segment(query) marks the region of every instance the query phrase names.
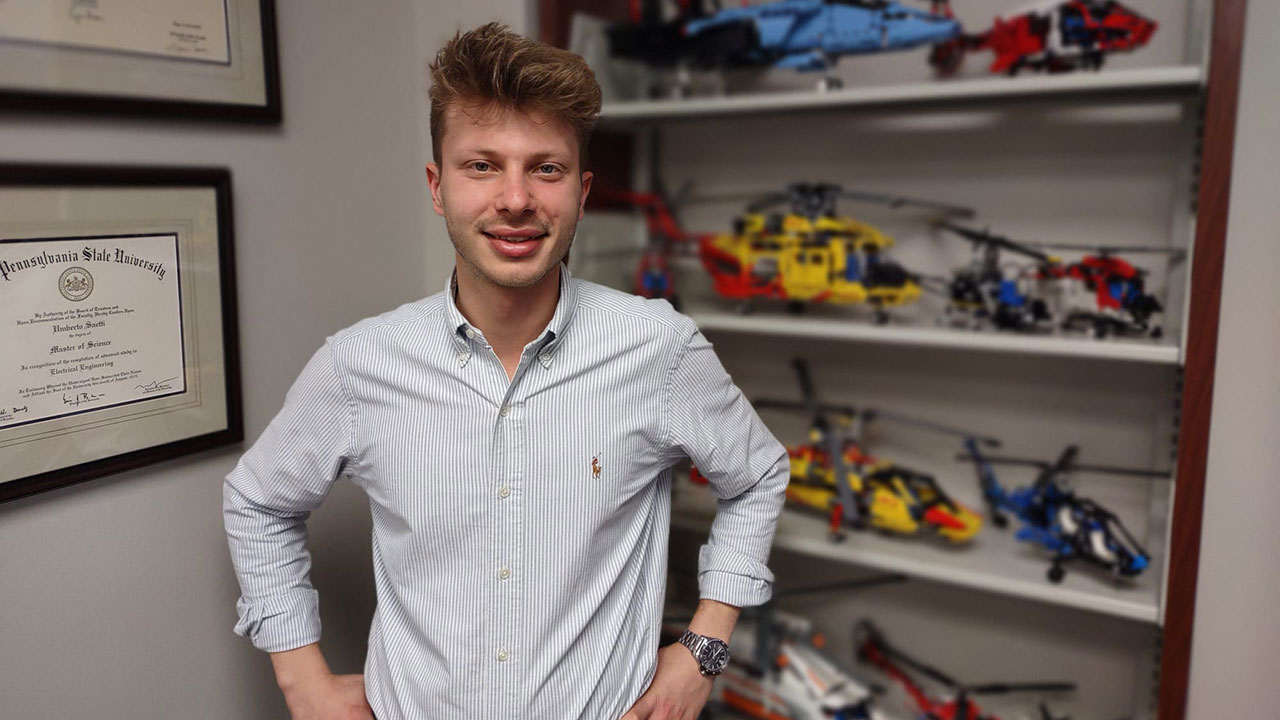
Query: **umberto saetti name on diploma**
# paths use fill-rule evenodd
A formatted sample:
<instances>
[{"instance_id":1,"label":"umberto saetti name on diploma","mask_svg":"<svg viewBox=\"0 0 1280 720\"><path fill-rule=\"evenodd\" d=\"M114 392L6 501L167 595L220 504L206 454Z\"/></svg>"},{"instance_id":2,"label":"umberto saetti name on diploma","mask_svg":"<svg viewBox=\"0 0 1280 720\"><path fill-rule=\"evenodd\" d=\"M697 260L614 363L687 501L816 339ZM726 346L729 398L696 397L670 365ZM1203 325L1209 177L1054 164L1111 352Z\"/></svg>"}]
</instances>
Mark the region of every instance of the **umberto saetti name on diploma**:
<instances>
[{"instance_id":1,"label":"umberto saetti name on diploma","mask_svg":"<svg viewBox=\"0 0 1280 720\"><path fill-rule=\"evenodd\" d=\"M149 401L186 392L178 239L175 234L0 240L0 429Z\"/></svg>"}]
</instances>

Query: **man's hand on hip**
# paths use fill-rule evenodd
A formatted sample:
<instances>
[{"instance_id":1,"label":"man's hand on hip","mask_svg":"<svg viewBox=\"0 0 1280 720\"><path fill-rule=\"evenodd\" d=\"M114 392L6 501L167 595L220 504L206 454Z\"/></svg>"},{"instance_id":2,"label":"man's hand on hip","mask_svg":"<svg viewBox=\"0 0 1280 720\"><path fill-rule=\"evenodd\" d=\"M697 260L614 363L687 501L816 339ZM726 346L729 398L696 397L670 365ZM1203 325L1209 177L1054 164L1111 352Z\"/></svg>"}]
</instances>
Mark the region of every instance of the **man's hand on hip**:
<instances>
[{"instance_id":1,"label":"man's hand on hip","mask_svg":"<svg viewBox=\"0 0 1280 720\"><path fill-rule=\"evenodd\" d=\"M336 675L331 672L316 643L293 650L270 653L278 684L284 695L292 720L376 720L366 697L363 674Z\"/></svg>"},{"instance_id":2,"label":"man's hand on hip","mask_svg":"<svg viewBox=\"0 0 1280 720\"><path fill-rule=\"evenodd\" d=\"M695 720L707 702L715 679L701 675L698 663L686 647L677 643L660 648L654 678L648 689L624 715L620 720Z\"/></svg>"}]
</instances>

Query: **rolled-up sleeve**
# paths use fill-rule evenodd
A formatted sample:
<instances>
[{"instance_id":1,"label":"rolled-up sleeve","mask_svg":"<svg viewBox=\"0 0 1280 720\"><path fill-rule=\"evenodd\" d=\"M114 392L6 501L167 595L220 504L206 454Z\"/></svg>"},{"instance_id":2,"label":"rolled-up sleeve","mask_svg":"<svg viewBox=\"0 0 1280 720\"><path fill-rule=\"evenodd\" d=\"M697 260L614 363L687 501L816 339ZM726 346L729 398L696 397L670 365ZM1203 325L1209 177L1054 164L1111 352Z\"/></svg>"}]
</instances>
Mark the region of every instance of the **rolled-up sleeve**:
<instances>
[{"instance_id":1,"label":"rolled-up sleeve","mask_svg":"<svg viewBox=\"0 0 1280 720\"><path fill-rule=\"evenodd\" d=\"M337 478L349 469L354 433L355 411L339 375L328 343L314 355L288 393L283 408L225 480L223 514L231 555L241 589L235 632L250 639L256 647L269 653L293 649L318 641L320 634L317 593L309 581L310 557L305 545L307 535L305 522L311 511L319 506Z\"/></svg>"},{"instance_id":2,"label":"rolled-up sleeve","mask_svg":"<svg viewBox=\"0 0 1280 720\"><path fill-rule=\"evenodd\" d=\"M706 338L695 329L674 363L667 389L670 452L689 457L708 481L717 499L717 511L707 543L700 549L698 577L700 596L740 607L761 605L771 597L773 577L766 564L789 477L789 464L786 450L774 437L724 369Z\"/></svg>"}]
</instances>

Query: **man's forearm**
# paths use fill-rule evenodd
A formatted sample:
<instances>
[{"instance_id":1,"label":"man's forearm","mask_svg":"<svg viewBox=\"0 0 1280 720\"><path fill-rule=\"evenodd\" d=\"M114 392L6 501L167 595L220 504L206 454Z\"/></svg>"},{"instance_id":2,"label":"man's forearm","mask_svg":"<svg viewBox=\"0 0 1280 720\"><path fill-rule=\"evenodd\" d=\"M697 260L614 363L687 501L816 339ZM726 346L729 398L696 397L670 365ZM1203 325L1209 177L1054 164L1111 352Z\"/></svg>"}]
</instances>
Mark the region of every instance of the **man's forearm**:
<instances>
[{"instance_id":1,"label":"man's forearm","mask_svg":"<svg viewBox=\"0 0 1280 720\"><path fill-rule=\"evenodd\" d=\"M270 653L271 659L279 688L287 694L292 690L320 678L332 675L317 642L293 650Z\"/></svg>"},{"instance_id":2,"label":"man's forearm","mask_svg":"<svg viewBox=\"0 0 1280 720\"><path fill-rule=\"evenodd\" d=\"M689 624L689 629L698 634L723 640L727 643L735 626L740 612L740 608L717 601L705 598L700 600L694 615Z\"/></svg>"}]
</instances>

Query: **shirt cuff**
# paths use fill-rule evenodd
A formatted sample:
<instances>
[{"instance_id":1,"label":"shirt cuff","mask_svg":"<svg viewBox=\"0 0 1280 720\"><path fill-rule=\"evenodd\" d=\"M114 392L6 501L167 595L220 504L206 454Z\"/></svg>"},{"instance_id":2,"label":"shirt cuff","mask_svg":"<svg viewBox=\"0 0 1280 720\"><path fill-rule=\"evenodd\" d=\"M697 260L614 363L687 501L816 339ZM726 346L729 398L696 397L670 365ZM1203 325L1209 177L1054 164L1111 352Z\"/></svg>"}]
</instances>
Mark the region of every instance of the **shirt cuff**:
<instances>
[{"instance_id":1,"label":"shirt cuff","mask_svg":"<svg viewBox=\"0 0 1280 720\"><path fill-rule=\"evenodd\" d=\"M290 592L284 595L255 600L240 598L237 603L239 619L234 628L234 632L251 640L254 646L266 652L280 652L294 649L317 642L322 634L318 607L318 592L312 588Z\"/></svg>"},{"instance_id":2,"label":"shirt cuff","mask_svg":"<svg viewBox=\"0 0 1280 720\"><path fill-rule=\"evenodd\" d=\"M773 575L765 566L727 548L706 544L700 550L698 582L700 597L717 601L741 608L758 606L767 602L772 596Z\"/></svg>"}]
</instances>

